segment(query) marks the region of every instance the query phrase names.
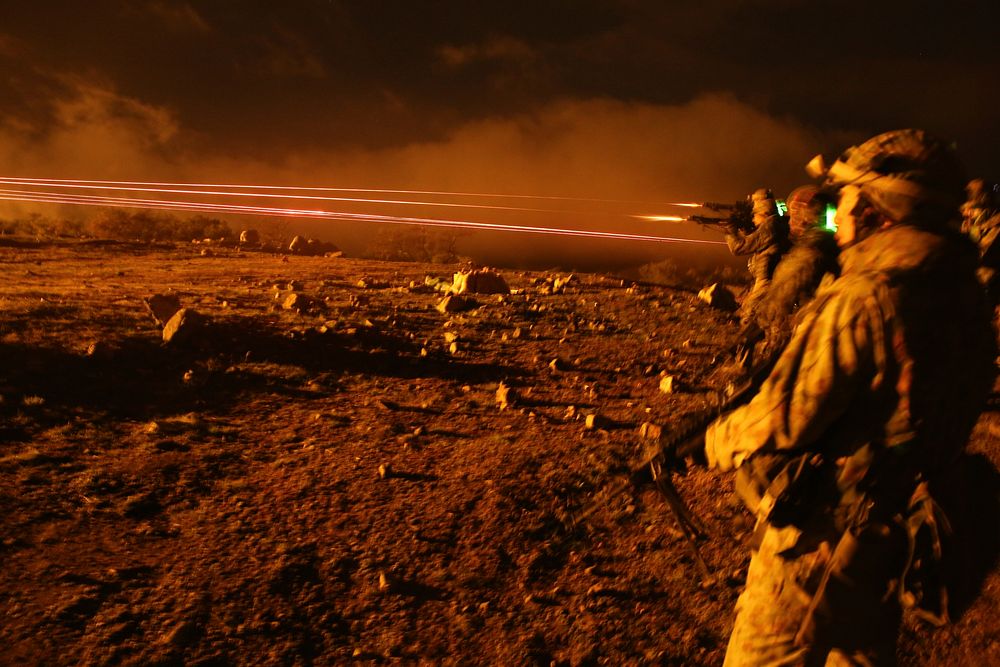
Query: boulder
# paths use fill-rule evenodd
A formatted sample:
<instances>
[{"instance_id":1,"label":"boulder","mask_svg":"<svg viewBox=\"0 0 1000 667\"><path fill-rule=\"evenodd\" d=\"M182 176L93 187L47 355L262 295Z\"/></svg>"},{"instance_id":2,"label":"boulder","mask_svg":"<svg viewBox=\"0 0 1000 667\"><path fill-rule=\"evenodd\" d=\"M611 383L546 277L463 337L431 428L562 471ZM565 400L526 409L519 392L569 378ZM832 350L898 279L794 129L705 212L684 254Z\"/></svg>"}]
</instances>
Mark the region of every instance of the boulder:
<instances>
[{"instance_id":1,"label":"boulder","mask_svg":"<svg viewBox=\"0 0 1000 667\"><path fill-rule=\"evenodd\" d=\"M169 320L164 327L162 334L163 343L177 345L189 342L193 336L205 323L204 317L192 309L180 308Z\"/></svg>"},{"instance_id":2,"label":"boulder","mask_svg":"<svg viewBox=\"0 0 1000 667\"><path fill-rule=\"evenodd\" d=\"M309 310L314 304L314 300L303 294L296 292L292 292L284 297L282 304L282 308L286 310L293 310L299 312L304 312Z\"/></svg>"},{"instance_id":3,"label":"boulder","mask_svg":"<svg viewBox=\"0 0 1000 667\"><path fill-rule=\"evenodd\" d=\"M460 312L472 309L477 305L474 300L457 295L450 295L441 300L436 307L439 312L444 313Z\"/></svg>"},{"instance_id":4,"label":"boulder","mask_svg":"<svg viewBox=\"0 0 1000 667\"><path fill-rule=\"evenodd\" d=\"M738 308L738 304L733 293L724 286L718 283L715 283L700 290L698 297L700 300L715 308L726 311L733 312Z\"/></svg>"},{"instance_id":5,"label":"boulder","mask_svg":"<svg viewBox=\"0 0 1000 667\"><path fill-rule=\"evenodd\" d=\"M253 229L247 229L241 231L239 238L240 244L251 245L259 245L260 241L259 233Z\"/></svg>"},{"instance_id":6,"label":"boulder","mask_svg":"<svg viewBox=\"0 0 1000 667\"><path fill-rule=\"evenodd\" d=\"M301 254L305 249L307 245L307 240L300 236L296 235L289 244L288 248L289 252L297 254Z\"/></svg>"},{"instance_id":7,"label":"boulder","mask_svg":"<svg viewBox=\"0 0 1000 667\"><path fill-rule=\"evenodd\" d=\"M659 440L663 437L663 428L662 426L652 422L644 422L641 426L639 432L640 437L644 439Z\"/></svg>"},{"instance_id":8,"label":"boulder","mask_svg":"<svg viewBox=\"0 0 1000 667\"><path fill-rule=\"evenodd\" d=\"M159 326L163 327L181 308L180 301L176 294L157 294L144 299L145 306Z\"/></svg>"},{"instance_id":9,"label":"boulder","mask_svg":"<svg viewBox=\"0 0 1000 667\"><path fill-rule=\"evenodd\" d=\"M510 289L504 278L497 273L486 269L455 273L451 289L452 294L473 293L471 294L510 294Z\"/></svg>"}]
</instances>

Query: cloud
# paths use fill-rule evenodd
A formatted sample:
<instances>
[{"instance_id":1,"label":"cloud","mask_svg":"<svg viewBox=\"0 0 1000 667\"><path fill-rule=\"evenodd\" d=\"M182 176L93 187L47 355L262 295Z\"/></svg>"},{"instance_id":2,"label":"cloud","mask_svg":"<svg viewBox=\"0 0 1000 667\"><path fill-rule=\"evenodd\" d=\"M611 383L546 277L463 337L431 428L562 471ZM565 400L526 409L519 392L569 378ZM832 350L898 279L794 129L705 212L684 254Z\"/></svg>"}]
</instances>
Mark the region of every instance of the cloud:
<instances>
[{"instance_id":1,"label":"cloud","mask_svg":"<svg viewBox=\"0 0 1000 667\"><path fill-rule=\"evenodd\" d=\"M101 83L74 77L64 77L62 81L64 88L61 96L47 100L51 113L32 128L30 121L22 118L19 125L3 127L0 131L0 153L9 167L17 171L29 171L43 175L96 174L106 176L131 172L148 172L166 159L180 131L177 121L169 110L121 94ZM18 132L30 127L32 132Z\"/></svg>"},{"instance_id":2,"label":"cloud","mask_svg":"<svg viewBox=\"0 0 1000 667\"><path fill-rule=\"evenodd\" d=\"M805 177L801 166L815 151L821 135L794 121L773 117L727 95L707 95L682 105L660 105L609 100L562 100L529 113L468 123L455 129L446 139L379 151L362 151L340 157L339 179L352 177L366 182L379 181L431 189L465 189L542 194L655 200L712 196L732 197L768 183L789 188ZM318 159L313 156L301 156L301 162Z\"/></svg>"},{"instance_id":3,"label":"cloud","mask_svg":"<svg viewBox=\"0 0 1000 667\"><path fill-rule=\"evenodd\" d=\"M255 59L255 65L263 70L282 77L324 78L327 73L325 65L307 42L292 32L285 30L276 30L273 34L261 37L257 41L260 51Z\"/></svg>"},{"instance_id":4,"label":"cloud","mask_svg":"<svg viewBox=\"0 0 1000 667\"><path fill-rule=\"evenodd\" d=\"M157 20L158 24L180 31L198 33L208 33L213 30L204 17L188 3L168 2L164 0L153 0L145 5L145 11Z\"/></svg>"},{"instance_id":5,"label":"cloud","mask_svg":"<svg viewBox=\"0 0 1000 667\"><path fill-rule=\"evenodd\" d=\"M0 57L12 58L18 55L20 51L20 46L17 39L11 35L2 33L0 33Z\"/></svg>"},{"instance_id":6,"label":"cloud","mask_svg":"<svg viewBox=\"0 0 1000 667\"><path fill-rule=\"evenodd\" d=\"M519 39L507 36L508 37L494 37L482 42L460 46L454 45L446 45L439 47L438 54L442 62L451 67L460 67L472 63L482 61L508 61L522 63L529 63L538 57L537 51L524 41Z\"/></svg>"}]
</instances>

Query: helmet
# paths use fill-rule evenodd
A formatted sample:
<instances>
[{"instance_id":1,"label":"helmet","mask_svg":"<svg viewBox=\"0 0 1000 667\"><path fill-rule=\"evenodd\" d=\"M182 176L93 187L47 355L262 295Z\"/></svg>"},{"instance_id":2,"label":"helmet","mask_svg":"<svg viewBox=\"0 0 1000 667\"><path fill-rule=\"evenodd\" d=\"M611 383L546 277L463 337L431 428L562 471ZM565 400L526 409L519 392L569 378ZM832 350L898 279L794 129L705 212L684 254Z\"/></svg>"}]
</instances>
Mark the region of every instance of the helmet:
<instances>
[{"instance_id":1,"label":"helmet","mask_svg":"<svg viewBox=\"0 0 1000 667\"><path fill-rule=\"evenodd\" d=\"M918 219L922 222L938 220L946 222L955 216L958 207L965 198L965 177L964 170L953 150L942 141L921 130L905 129L881 134L859 145L847 149L826 172L826 186L837 188L847 185L858 185L866 199L881 213L894 222L906 222Z\"/></svg>"},{"instance_id":2,"label":"helmet","mask_svg":"<svg viewBox=\"0 0 1000 667\"><path fill-rule=\"evenodd\" d=\"M790 235L795 238L807 229L818 226L830 199L818 186L806 185L798 188L788 195L786 202L789 220Z\"/></svg>"},{"instance_id":3,"label":"helmet","mask_svg":"<svg viewBox=\"0 0 1000 667\"><path fill-rule=\"evenodd\" d=\"M754 215L776 215L778 212L773 193L770 189L764 188L760 188L753 192L750 198Z\"/></svg>"}]
</instances>

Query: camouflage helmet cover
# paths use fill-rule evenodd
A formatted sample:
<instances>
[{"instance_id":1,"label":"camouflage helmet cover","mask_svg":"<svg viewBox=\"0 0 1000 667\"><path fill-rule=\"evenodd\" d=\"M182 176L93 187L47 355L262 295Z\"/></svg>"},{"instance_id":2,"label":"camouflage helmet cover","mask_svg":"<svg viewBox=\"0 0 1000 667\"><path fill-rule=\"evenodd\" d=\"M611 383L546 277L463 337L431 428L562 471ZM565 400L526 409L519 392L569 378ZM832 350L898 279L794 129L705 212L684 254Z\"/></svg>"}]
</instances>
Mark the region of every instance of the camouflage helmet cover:
<instances>
[{"instance_id":1,"label":"camouflage helmet cover","mask_svg":"<svg viewBox=\"0 0 1000 667\"><path fill-rule=\"evenodd\" d=\"M953 150L942 141L921 130L905 129L881 134L857 146L847 149L827 171L826 186L833 187L856 185L860 187L867 200L886 217L897 222L906 222L916 218L926 222L930 219L952 218L965 197L965 176L963 168Z\"/></svg>"},{"instance_id":2,"label":"camouflage helmet cover","mask_svg":"<svg viewBox=\"0 0 1000 667\"><path fill-rule=\"evenodd\" d=\"M787 211L789 222L790 235L795 238L807 229L818 226L825 210L825 206L828 200L818 186L812 185L804 185L792 191L786 199Z\"/></svg>"},{"instance_id":3,"label":"camouflage helmet cover","mask_svg":"<svg viewBox=\"0 0 1000 667\"><path fill-rule=\"evenodd\" d=\"M751 194L750 199L754 215L755 214L772 215L776 215L778 211L773 193L770 189L764 188L759 188Z\"/></svg>"}]
</instances>

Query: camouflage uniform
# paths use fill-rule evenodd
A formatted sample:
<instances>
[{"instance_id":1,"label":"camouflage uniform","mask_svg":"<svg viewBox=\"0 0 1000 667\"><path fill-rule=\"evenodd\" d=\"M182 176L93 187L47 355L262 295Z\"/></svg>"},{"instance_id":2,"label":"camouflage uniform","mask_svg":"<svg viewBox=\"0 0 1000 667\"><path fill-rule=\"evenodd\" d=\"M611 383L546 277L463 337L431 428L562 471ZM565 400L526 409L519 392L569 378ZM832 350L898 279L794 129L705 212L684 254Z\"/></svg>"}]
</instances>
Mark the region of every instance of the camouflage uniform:
<instances>
[{"instance_id":1,"label":"camouflage uniform","mask_svg":"<svg viewBox=\"0 0 1000 667\"><path fill-rule=\"evenodd\" d=\"M781 259L774 271L769 288L757 304L754 315L759 326L768 331L768 339L771 344L780 344L787 340L791 332L794 313L811 299L825 274L836 275L839 271L837 257L839 250L831 232L815 227L805 231L797 238L789 251Z\"/></svg>"},{"instance_id":2,"label":"camouflage uniform","mask_svg":"<svg viewBox=\"0 0 1000 667\"><path fill-rule=\"evenodd\" d=\"M773 272L781 257L788 247L788 227L784 219L776 215L766 215L757 225L754 231L745 234L739 231L734 231L726 234L726 242L733 255L749 255L748 268L754 280L751 290L742 305L743 320L749 320L757 304L764 295L771 281Z\"/></svg>"},{"instance_id":3,"label":"camouflage uniform","mask_svg":"<svg viewBox=\"0 0 1000 667\"><path fill-rule=\"evenodd\" d=\"M842 277L824 284L801 315L795 333L758 395L750 403L719 419L705 433L708 464L726 470L763 461L770 486L753 508L758 517L755 545L726 658L726 665L892 664L900 612L899 585L907 555L907 531L903 528L918 491L961 452L992 382L995 339L975 275L975 249L956 233L929 231L912 218L907 225L894 225L873 233L842 253Z\"/></svg>"},{"instance_id":4,"label":"camouflage uniform","mask_svg":"<svg viewBox=\"0 0 1000 667\"><path fill-rule=\"evenodd\" d=\"M972 188L974 181L970 183L970 198L963 207L963 216L962 229L980 248L980 266L979 273L980 279L987 288L994 303L1000 300L1000 247L1000 212L991 200L990 193L984 189L981 180L978 188Z\"/></svg>"}]
</instances>

